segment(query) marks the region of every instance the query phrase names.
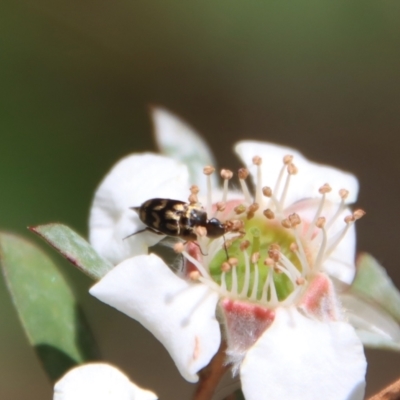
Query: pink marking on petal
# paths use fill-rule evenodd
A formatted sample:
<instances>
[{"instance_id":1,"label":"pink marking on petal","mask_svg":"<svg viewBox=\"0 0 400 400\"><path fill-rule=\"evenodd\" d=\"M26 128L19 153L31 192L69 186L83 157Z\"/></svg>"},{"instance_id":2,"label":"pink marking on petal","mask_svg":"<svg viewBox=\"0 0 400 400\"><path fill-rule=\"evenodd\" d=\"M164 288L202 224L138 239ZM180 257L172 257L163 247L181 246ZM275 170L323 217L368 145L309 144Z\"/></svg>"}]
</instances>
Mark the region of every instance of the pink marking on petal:
<instances>
[{"instance_id":1,"label":"pink marking on petal","mask_svg":"<svg viewBox=\"0 0 400 400\"><path fill-rule=\"evenodd\" d=\"M195 344L193 354L193 361L197 360L200 354L200 340L198 336L195 336Z\"/></svg>"},{"instance_id":2,"label":"pink marking on petal","mask_svg":"<svg viewBox=\"0 0 400 400\"><path fill-rule=\"evenodd\" d=\"M320 272L310 283L306 292L300 301L299 308L307 315L318 319L322 321L337 321L342 319L340 307L331 281L328 276Z\"/></svg>"},{"instance_id":3,"label":"pink marking on petal","mask_svg":"<svg viewBox=\"0 0 400 400\"><path fill-rule=\"evenodd\" d=\"M227 329L228 343L229 350L233 350L239 352L245 351L255 343L264 332L272 323L275 317L275 312L272 310L255 304L229 299L224 299L222 302L222 308L224 312L225 320Z\"/></svg>"}]
</instances>

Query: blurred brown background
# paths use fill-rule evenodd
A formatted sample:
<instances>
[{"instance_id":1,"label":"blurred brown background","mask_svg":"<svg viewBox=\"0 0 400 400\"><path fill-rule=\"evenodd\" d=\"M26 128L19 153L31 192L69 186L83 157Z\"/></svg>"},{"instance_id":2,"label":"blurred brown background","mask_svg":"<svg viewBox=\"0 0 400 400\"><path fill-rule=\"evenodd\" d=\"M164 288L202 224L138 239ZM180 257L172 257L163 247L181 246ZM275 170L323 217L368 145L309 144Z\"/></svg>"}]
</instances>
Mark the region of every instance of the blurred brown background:
<instances>
[{"instance_id":1,"label":"blurred brown background","mask_svg":"<svg viewBox=\"0 0 400 400\"><path fill-rule=\"evenodd\" d=\"M269 140L298 148L310 158L350 170L360 178L361 190L358 205L367 210L367 217L358 224L358 249L370 251L385 265L396 283L400 286L399 206L400 52L400 2L358 0L353 2L304 0L300 2L244 1L112 0L61 0L13 1L3 0L0 5L0 227L31 237L25 226L59 220L86 234L86 221L93 191L105 173L118 158L130 152L154 149L147 104L160 104L181 115L205 136L223 166L235 168L239 165L230 150L234 142L242 138ZM105 357L135 378L137 382L158 392L162 400L187 399L193 387L181 379L163 348L138 324L89 297L86 291L91 282L48 249L76 286ZM0 400L51 399L52 390L24 336L5 288L4 280L0 277ZM400 354L369 350L368 394L373 393L400 374ZM218 145L220 138L227 144L222 147Z\"/></svg>"}]
</instances>

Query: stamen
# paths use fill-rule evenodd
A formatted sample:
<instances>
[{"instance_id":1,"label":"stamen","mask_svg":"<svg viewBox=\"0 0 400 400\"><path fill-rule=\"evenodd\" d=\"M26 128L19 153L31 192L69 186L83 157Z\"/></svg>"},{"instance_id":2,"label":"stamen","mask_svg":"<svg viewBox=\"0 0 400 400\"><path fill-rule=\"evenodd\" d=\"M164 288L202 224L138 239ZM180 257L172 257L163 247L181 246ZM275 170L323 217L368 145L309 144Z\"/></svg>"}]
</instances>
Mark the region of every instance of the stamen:
<instances>
[{"instance_id":1,"label":"stamen","mask_svg":"<svg viewBox=\"0 0 400 400\"><path fill-rule=\"evenodd\" d=\"M258 261L257 257L254 258L254 253L251 260L253 263L254 272L253 285L252 292L250 298L252 300L256 301L257 299L258 286L259 276L259 269L258 265L257 260ZM252 260L254 260L257 259L256 263ZM259 253L257 253L258 255L258 259L259 257Z\"/></svg>"},{"instance_id":2,"label":"stamen","mask_svg":"<svg viewBox=\"0 0 400 400\"><path fill-rule=\"evenodd\" d=\"M224 202L224 204L227 200L228 190L229 181L232 177L233 176L233 172L229 170L225 169L222 169L221 172L221 177L223 178L224 182L223 187L223 191L222 202Z\"/></svg>"},{"instance_id":3,"label":"stamen","mask_svg":"<svg viewBox=\"0 0 400 400\"><path fill-rule=\"evenodd\" d=\"M211 176L215 170L215 168L211 166L208 166L204 167L203 172L207 177L207 205L206 210L208 215L211 215L212 207L212 187Z\"/></svg>"},{"instance_id":4,"label":"stamen","mask_svg":"<svg viewBox=\"0 0 400 400\"><path fill-rule=\"evenodd\" d=\"M288 172L283 191L281 197L279 201L280 206L283 210L285 201L289 186L291 176L297 174L298 171L296 166L294 164L290 163L287 166L287 172ZM273 192L276 193L276 191Z\"/></svg>"},{"instance_id":5,"label":"stamen","mask_svg":"<svg viewBox=\"0 0 400 400\"><path fill-rule=\"evenodd\" d=\"M262 158L258 156L254 156L252 160L253 164L257 166L257 176L255 192L255 202L261 205L263 192L262 189L262 171L261 166L262 162Z\"/></svg>"},{"instance_id":6,"label":"stamen","mask_svg":"<svg viewBox=\"0 0 400 400\"><path fill-rule=\"evenodd\" d=\"M209 280L211 280L211 278L208 272L204 267L201 262L200 262L193 257L188 253L185 251L182 252L182 253L185 258L189 261L197 268L201 275Z\"/></svg>"},{"instance_id":7,"label":"stamen","mask_svg":"<svg viewBox=\"0 0 400 400\"><path fill-rule=\"evenodd\" d=\"M340 231L331 239L329 244L329 248L326 250L324 260L323 258L322 262L325 261L337 246L343 238L344 238L348 231L355 221L355 219L353 215L349 215L344 218L346 224L344 228Z\"/></svg>"},{"instance_id":8,"label":"stamen","mask_svg":"<svg viewBox=\"0 0 400 400\"><path fill-rule=\"evenodd\" d=\"M284 174L286 170L287 165L291 163L293 159L293 156L287 155L283 157L283 165L281 169L277 180L275 184L275 186L273 190L273 193L278 194L283 177Z\"/></svg>"},{"instance_id":9,"label":"stamen","mask_svg":"<svg viewBox=\"0 0 400 400\"><path fill-rule=\"evenodd\" d=\"M318 219L316 226L321 229L322 233L322 241L320 245L319 249L314 265L317 271L318 269L319 271L321 264L324 255L327 243L327 232L325 228L324 227L325 219L321 217L321 218Z\"/></svg>"},{"instance_id":10,"label":"stamen","mask_svg":"<svg viewBox=\"0 0 400 400\"><path fill-rule=\"evenodd\" d=\"M250 279L250 264L249 255L246 250L242 253L244 254L245 268L245 273L243 286L240 295L240 297L246 298L248 294Z\"/></svg>"},{"instance_id":11,"label":"stamen","mask_svg":"<svg viewBox=\"0 0 400 400\"><path fill-rule=\"evenodd\" d=\"M332 190L328 183L319 188L319 193L323 195L322 196L319 205L312 222L309 226L306 235L308 241L311 237L317 220L319 218L323 208L326 198L326 193L328 193Z\"/></svg>"},{"instance_id":12,"label":"stamen","mask_svg":"<svg viewBox=\"0 0 400 400\"><path fill-rule=\"evenodd\" d=\"M345 201L347 198L350 192L344 189L340 189L342 190L339 190L339 195L341 198L341 200L335 213L329 220L327 224L326 225L326 230L328 231L329 229L337 219L342 212L346 207Z\"/></svg>"},{"instance_id":13,"label":"stamen","mask_svg":"<svg viewBox=\"0 0 400 400\"><path fill-rule=\"evenodd\" d=\"M244 197L247 203L250 204L252 203L252 198L250 194L249 190L245 181L249 174L249 171L245 168L240 168L238 172L238 174L239 180Z\"/></svg>"}]
</instances>

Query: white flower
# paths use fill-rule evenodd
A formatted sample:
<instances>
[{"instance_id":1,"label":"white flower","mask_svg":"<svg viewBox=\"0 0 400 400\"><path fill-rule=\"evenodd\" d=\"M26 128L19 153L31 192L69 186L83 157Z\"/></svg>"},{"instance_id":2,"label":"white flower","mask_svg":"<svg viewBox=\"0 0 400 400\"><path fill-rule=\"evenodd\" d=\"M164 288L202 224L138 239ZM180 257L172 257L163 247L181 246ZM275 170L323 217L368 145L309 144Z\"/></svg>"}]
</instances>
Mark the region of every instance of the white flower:
<instances>
[{"instance_id":1,"label":"white flower","mask_svg":"<svg viewBox=\"0 0 400 400\"><path fill-rule=\"evenodd\" d=\"M160 235L144 232L122 241L125 236L145 228L130 207L138 206L146 199L161 197L184 200L188 196L189 180L182 165L162 156L132 155L116 165L100 186L96 194L91 215L91 241L97 251L118 265L91 289L91 294L140 322L164 344L184 378L195 383L199 369L207 365L218 349L221 341L220 323L228 344L227 359L240 374L242 389L247 400L294 398L299 399L318 399L324 392L324 399L363 399L366 363L361 343L352 326L347 323L335 289L339 282L350 285L354 276L355 234L353 222L364 214L360 211L351 213L347 206L357 198L358 184L354 176L335 169L310 162L295 150L275 145L255 142L240 142L235 149L247 168L239 171L241 194L227 192L231 172L224 170L221 174L225 179L223 192L216 190L210 175L201 187L207 188L205 206L209 217L215 216L230 228L225 237L212 240L199 234L197 244L188 243L183 251L184 269L178 274L170 269L163 260L153 254L147 255L147 248L160 240ZM158 110L159 136L164 139L163 126L179 126L170 115ZM251 195L246 183L249 170L253 178L255 196ZM199 184L199 175L191 173L192 183ZM190 155L190 143L182 143L181 147ZM213 198L216 192L221 193L218 199ZM226 260L225 244L229 255ZM327 182L337 189L332 190Z\"/></svg>"},{"instance_id":2,"label":"white flower","mask_svg":"<svg viewBox=\"0 0 400 400\"><path fill-rule=\"evenodd\" d=\"M92 363L83 365L76 367L69 371L55 384L53 400L157 400L158 398L155 394L147 390L142 389L132 382L120 371L111 365L99 363Z\"/></svg>"}]
</instances>

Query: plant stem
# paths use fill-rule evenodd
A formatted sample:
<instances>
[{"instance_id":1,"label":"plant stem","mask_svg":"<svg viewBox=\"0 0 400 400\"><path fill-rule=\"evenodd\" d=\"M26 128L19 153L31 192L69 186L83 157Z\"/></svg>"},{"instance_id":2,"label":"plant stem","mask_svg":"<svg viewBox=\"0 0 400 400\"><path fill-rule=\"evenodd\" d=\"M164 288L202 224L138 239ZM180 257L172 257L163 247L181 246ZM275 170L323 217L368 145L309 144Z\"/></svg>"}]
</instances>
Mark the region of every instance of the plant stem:
<instances>
[{"instance_id":1,"label":"plant stem","mask_svg":"<svg viewBox=\"0 0 400 400\"><path fill-rule=\"evenodd\" d=\"M225 353L226 347L226 343L222 341L219 349L210 362L210 363L199 372L199 382L196 390L194 394L193 400L211 400L215 390L224 374L229 368L229 366L224 364L226 356Z\"/></svg>"}]
</instances>

